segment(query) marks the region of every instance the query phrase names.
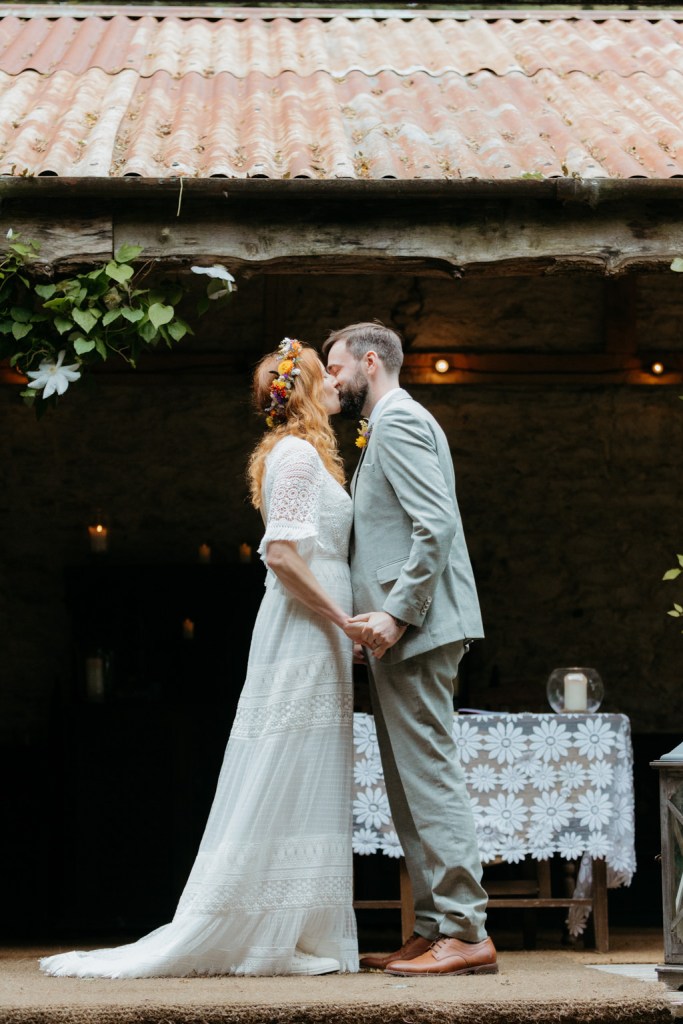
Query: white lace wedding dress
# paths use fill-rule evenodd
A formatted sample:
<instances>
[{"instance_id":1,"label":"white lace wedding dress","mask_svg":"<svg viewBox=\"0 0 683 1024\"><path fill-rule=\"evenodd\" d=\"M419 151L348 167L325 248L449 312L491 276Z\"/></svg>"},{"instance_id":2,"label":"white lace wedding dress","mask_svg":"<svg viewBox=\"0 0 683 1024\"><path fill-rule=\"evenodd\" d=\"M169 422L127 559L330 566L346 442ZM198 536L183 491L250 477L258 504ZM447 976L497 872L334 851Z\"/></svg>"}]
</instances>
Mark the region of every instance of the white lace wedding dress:
<instances>
[{"instance_id":1,"label":"white lace wedding dress","mask_svg":"<svg viewBox=\"0 0 683 1024\"><path fill-rule=\"evenodd\" d=\"M352 903L351 797L353 708L351 643L335 625L315 614L290 595L270 570L253 632L247 671L210 813L197 856L172 921L132 943L113 948L62 953L40 959L40 969L51 975L120 978L203 975L273 975L290 973L295 950L337 960L343 973L358 971L356 924ZM292 539L320 582L350 614L352 603L347 556L352 517L351 498L327 472L312 445L298 438L285 438L268 454L264 484L265 532L259 551L263 558L269 540Z\"/></svg>"}]
</instances>

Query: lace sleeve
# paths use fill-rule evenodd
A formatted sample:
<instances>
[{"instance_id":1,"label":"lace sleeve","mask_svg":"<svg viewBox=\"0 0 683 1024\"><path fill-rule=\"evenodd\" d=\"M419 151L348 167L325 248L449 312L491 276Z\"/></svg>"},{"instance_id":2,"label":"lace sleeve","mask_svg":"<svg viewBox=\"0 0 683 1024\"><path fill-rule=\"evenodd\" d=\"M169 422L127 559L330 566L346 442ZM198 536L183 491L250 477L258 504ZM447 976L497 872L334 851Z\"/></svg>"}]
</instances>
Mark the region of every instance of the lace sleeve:
<instances>
[{"instance_id":1,"label":"lace sleeve","mask_svg":"<svg viewBox=\"0 0 683 1024\"><path fill-rule=\"evenodd\" d=\"M291 438L282 441L270 455L266 471L266 529L258 551L264 562L268 543L274 540L296 541L299 553L305 556L313 550L319 532L320 504L323 475L322 462L312 445L301 439Z\"/></svg>"}]
</instances>

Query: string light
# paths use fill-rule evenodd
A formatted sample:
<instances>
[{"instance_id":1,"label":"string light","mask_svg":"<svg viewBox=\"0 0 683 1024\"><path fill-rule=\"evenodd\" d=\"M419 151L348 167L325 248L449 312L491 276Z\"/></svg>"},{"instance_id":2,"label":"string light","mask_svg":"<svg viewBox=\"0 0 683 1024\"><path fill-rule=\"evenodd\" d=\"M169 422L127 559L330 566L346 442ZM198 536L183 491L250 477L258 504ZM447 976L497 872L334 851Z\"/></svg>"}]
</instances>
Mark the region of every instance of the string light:
<instances>
[{"instance_id":1,"label":"string light","mask_svg":"<svg viewBox=\"0 0 683 1024\"><path fill-rule=\"evenodd\" d=\"M659 361L654 361L650 367L650 371L653 375L658 376L662 375L665 371L665 367L663 363Z\"/></svg>"},{"instance_id":2,"label":"string light","mask_svg":"<svg viewBox=\"0 0 683 1024\"><path fill-rule=\"evenodd\" d=\"M447 359L443 358L438 358L434 364L434 368L438 373L442 374L446 373L450 369L450 365Z\"/></svg>"}]
</instances>

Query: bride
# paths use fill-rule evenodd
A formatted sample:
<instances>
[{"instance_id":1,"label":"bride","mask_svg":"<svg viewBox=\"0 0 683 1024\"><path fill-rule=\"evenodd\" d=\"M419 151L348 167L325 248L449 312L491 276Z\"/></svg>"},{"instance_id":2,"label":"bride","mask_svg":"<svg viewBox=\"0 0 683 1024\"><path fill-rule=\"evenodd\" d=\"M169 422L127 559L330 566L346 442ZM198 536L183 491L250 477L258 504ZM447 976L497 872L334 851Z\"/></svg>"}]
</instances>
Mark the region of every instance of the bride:
<instances>
[{"instance_id":1,"label":"bride","mask_svg":"<svg viewBox=\"0 0 683 1024\"><path fill-rule=\"evenodd\" d=\"M172 976L321 974L358 971L356 923L352 904L351 797L353 701L352 686L353 626L348 623L352 602L347 556L352 513L330 415L339 411L337 392L314 348L285 337L276 352L263 358L254 371L253 395L257 410L266 412L267 431L250 456L248 471L252 503L262 513L265 529L259 551L267 566L265 590L252 634L247 672L209 816L196 858L172 920L134 942L114 948L68 952L40 958L40 969L50 975L119 978Z\"/></svg>"}]
</instances>

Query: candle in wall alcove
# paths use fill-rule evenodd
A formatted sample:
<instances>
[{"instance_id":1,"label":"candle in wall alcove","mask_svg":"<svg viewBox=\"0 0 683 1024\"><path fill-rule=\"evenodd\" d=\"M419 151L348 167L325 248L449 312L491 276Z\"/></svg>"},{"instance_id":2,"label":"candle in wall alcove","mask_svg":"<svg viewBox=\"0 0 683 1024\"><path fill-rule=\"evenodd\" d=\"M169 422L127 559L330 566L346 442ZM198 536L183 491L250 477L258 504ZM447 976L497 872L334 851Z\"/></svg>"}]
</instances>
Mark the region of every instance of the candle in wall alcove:
<instances>
[{"instance_id":1,"label":"candle in wall alcove","mask_svg":"<svg viewBox=\"0 0 683 1024\"><path fill-rule=\"evenodd\" d=\"M564 711L580 712L587 711L588 702L587 699L587 687L588 679L584 672L576 671L566 672L564 679Z\"/></svg>"},{"instance_id":2,"label":"candle in wall alcove","mask_svg":"<svg viewBox=\"0 0 683 1024\"><path fill-rule=\"evenodd\" d=\"M211 549L209 545L203 542L198 549L198 555L200 563L206 564L210 563L211 559Z\"/></svg>"},{"instance_id":3,"label":"candle in wall alcove","mask_svg":"<svg viewBox=\"0 0 683 1024\"><path fill-rule=\"evenodd\" d=\"M239 554L240 562L247 563L251 561L252 555L252 548L248 543L244 542L239 545Z\"/></svg>"},{"instance_id":4,"label":"candle in wall alcove","mask_svg":"<svg viewBox=\"0 0 683 1024\"><path fill-rule=\"evenodd\" d=\"M92 552L101 553L107 551L107 543L108 531L106 527L100 523L88 527L90 539L90 544Z\"/></svg>"}]
</instances>

